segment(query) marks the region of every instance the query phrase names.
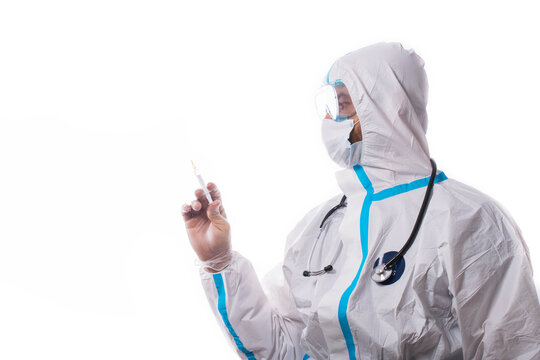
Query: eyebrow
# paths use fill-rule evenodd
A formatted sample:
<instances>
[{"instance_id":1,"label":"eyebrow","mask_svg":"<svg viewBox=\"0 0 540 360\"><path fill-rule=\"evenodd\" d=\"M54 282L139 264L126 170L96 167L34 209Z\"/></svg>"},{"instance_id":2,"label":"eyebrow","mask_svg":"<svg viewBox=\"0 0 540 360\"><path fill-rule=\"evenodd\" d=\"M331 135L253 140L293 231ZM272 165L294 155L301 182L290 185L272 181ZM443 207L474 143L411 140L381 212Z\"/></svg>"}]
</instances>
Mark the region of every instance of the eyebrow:
<instances>
[{"instance_id":1,"label":"eyebrow","mask_svg":"<svg viewBox=\"0 0 540 360\"><path fill-rule=\"evenodd\" d=\"M346 94L339 94L338 96L338 100L339 99L343 97L346 97L350 99L350 96Z\"/></svg>"}]
</instances>

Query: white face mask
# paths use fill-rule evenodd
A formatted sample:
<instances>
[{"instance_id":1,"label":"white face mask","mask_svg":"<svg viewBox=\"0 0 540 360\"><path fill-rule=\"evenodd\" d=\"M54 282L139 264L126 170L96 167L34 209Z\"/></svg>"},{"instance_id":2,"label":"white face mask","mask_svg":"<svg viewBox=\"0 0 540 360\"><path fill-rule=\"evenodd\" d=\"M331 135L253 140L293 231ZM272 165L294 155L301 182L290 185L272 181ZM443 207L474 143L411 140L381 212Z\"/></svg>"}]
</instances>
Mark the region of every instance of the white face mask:
<instances>
[{"instance_id":1,"label":"white face mask","mask_svg":"<svg viewBox=\"0 0 540 360\"><path fill-rule=\"evenodd\" d=\"M352 120L336 121L329 119L322 119L322 135L323 141L332 160L336 162L340 166L349 168L359 163L361 154L362 145L361 141L356 142L351 145L348 139L353 128L356 123Z\"/></svg>"}]
</instances>

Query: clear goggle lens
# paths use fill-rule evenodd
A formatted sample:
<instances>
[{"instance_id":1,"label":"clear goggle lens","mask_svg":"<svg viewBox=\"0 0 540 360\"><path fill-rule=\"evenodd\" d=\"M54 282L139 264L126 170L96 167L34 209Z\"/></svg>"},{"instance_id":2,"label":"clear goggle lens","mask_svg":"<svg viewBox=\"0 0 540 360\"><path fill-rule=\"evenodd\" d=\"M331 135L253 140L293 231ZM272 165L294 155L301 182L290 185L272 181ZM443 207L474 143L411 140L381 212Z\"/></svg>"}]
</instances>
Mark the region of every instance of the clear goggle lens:
<instances>
[{"instance_id":1,"label":"clear goggle lens","mask_svg":"<svg viewBox=\"0 0 540 360\"><path fill-rule=\"evenodd\" d=\"M317 113L319 119L330 119L336 121L341 121L346 120L356 115L356 112L347 89L343 83L339 83L335 85L324 85L318 90L315 96L315 101Z\"/></svg>"},{"instance_id":2,"label":"clear goggle lens","mask_svg":"<svg viewBox=\"0 0 540 360\"><path fill-rule=\"evenodd\" d=\"M318 90L315 96L315 102L318 118L322 119L326 118L335 120L339 115L338 108L337 94L333 86L329 85L325 85Z\"/></svg>"}]
</instances>

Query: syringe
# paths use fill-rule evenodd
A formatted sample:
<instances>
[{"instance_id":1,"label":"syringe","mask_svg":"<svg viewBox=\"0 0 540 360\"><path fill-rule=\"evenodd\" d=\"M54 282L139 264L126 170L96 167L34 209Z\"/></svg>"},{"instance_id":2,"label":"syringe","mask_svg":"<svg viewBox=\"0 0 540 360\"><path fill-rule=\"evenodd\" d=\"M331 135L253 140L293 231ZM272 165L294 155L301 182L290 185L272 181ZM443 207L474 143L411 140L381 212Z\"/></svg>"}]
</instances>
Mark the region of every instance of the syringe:
<instances>
[{"instance_id":1,"label":"syringe","mask_svg":"<svg viewBox=\"0 0 540 360\"><path fill-rule=\"evenodd\" d=\"M201 187L204 192L209 204L213 202L212 198L202 177L200 172L191 159L191 161L194 171L194 173L198 180Z\"/></svg>"}]
</instances>

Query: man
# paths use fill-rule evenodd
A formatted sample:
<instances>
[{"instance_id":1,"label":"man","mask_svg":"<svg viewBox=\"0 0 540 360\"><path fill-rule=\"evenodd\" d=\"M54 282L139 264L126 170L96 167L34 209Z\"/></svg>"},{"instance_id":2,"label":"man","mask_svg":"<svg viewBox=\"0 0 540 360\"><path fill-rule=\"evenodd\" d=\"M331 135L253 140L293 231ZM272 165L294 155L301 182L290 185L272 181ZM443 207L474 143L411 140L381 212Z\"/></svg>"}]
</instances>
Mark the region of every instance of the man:
<instances>
[{"instance_id":1,"label":"man","mask_svg":"<svg viewBox=\"0 0 540 360\"><path fill-rule=\"evenodd\" d=\"M428 84L423 61L418 55L396 43L379 43L345 55L334 63L326 78L327 86L322 95L322 134L329 156L344 168L335 174L343 193L310 211L289 234L283 268L283 283L266 296L248 260L231 250L228 224L217 186L208 184L214 201L209 205L201 189L196 191L197 200L184 207L184 218L191 243L204 265L201 269L202 283L216 317L241 358L254 359L465 359L540 359L540 306L533 281L528 251L517 225L497 202L476 190L446 177L430 159L426 137Z\"/></svg>"}]
</instances>

